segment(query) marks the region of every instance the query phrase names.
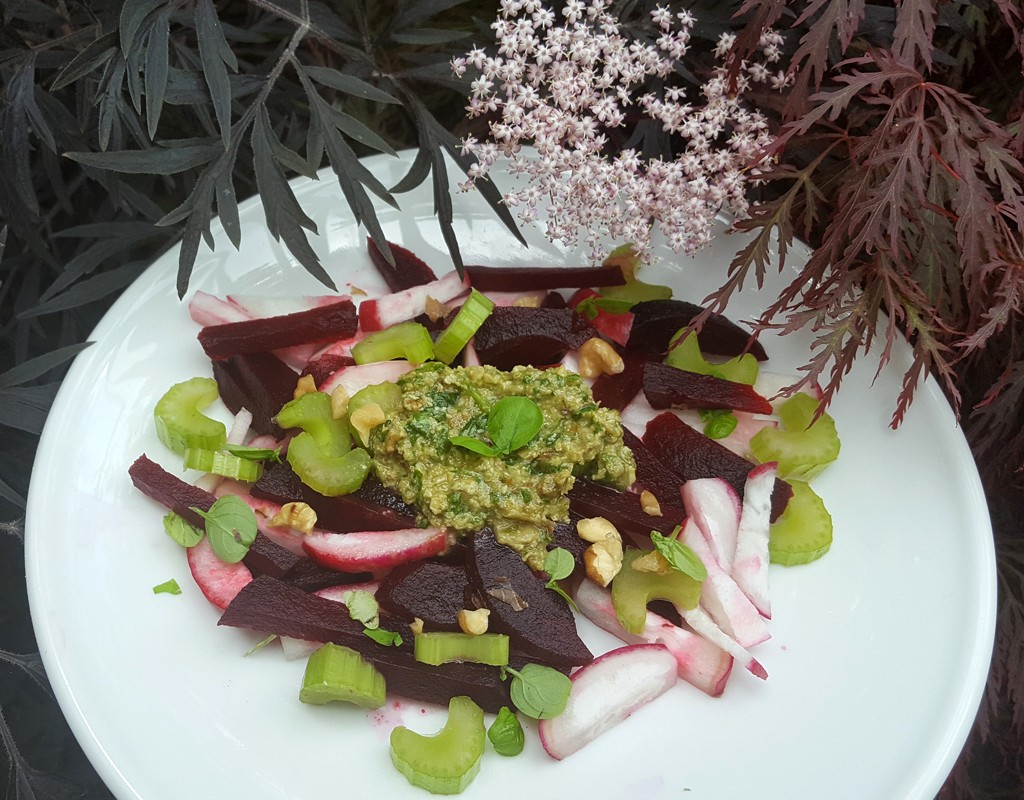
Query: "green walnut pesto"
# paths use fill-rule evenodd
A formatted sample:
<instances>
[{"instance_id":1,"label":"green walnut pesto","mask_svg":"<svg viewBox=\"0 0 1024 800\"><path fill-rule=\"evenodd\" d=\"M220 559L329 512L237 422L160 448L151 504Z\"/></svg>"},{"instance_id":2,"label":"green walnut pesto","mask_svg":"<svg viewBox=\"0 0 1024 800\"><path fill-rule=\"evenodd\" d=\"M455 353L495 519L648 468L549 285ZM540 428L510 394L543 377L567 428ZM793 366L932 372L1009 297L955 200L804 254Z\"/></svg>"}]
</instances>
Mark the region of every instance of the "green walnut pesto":
<instances>
[{"instance_id":1,"label":"green walnut pesto","mask_svg":"<svg viewBox=\"0 0 1024 800\"><path fill-rule=\"evenodd\" d=\"M624 442L618 412L597 405L586 383L576 374L561 368L543 370L518 366L508 373L489 366L453 368L431 362L408 373L398 381L402 404L371 435L369 447L379 479L420 510L422 523L468 533L491 525L499 541L515 548L532 567L541 570L553 525L568 518L568 493L579 475L623 489L635 481L635 462ZM450 443L450 436L486 437L488 411L498 400L511 395L532 399L543 413L543 425L532 441L508 455L482 456Z\"/></svg>"}]
</instances>

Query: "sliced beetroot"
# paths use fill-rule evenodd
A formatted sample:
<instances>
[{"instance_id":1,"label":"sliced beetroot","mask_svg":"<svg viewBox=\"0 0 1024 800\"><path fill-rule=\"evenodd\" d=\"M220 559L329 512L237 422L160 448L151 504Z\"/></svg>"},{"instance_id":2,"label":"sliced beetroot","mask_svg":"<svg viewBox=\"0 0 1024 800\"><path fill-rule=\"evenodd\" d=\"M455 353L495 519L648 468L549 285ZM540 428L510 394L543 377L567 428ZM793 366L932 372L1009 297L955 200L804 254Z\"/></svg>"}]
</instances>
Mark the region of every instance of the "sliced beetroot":
<instances>
[{"instance_id":1,"label":"sliced beetroot","mask_svg":"<svg viewBox=\"0 0 1024 800\"><path fill-rule=\"evenodd\" d=\"M585 287L623 285L626 281L619 266L580 267L493 267L472 265L465 267L465 272L469 276L472 286L483 293L489 290L504 291L523 291L543 289L581 288Z\"/></svg>"},{"instance_id":2,"label":"sliced beetroot","mask_svg":"<svg viewBox=\"0 0 1024 800\"><path fill-rule=\"evenodd\" d=\"M431 268L411 251L388 240L388 245L394 259L394 265L390 263L371 238L367 237L367 250L372 262L385 281L391 292L399 292L412 287L429 283L437 280L437 276Z\"/></svg>"},{"instance_id":3,"label":"sliced beetroot","mask_svg":"<svg viewBox=\"0 0 1024 800\"><path fill-rule=\"evenodd\" d=\"M369 660L384 675L389 692L424 702L446 704L452 696L467 695L486 711L496 712L504 705L510 705L508 682L502 682L499 668L480 664L458 663L429 666L416 661L412 649L412 636L405 624L385 612L381 613L381 627L401 634L405 640L401 647L381 646L364 634L362 624L351 619L343 604L311 594L268 577L258 577L237 593L217 624L317 642L331 642L352 648ZM521 666L521 660L514 660L513 665Z\"/></svg>"},{"instance_id":4,"label":"sliced beetroot","mask_svg":"<svg viewBox=\"0 0 1024 800\"><path fill-rule=\"evenodd\" d=\"M627 534L640 541L649 542L650 530L656 530L668 536L685 517L685 512L679 504L659 497L662 516L650 516L642 510L640 495L632 492L621 492L611 488L579 477L568 494L571 510L582 517L605 517L623 534Z\"/></svg>"},{"instance_id":5,"label":"sliced beetroot","mask_svg":"<svg viewBox=\"0 0 1024 800\"><path fill-rule=\"evenodd\" d=\"M735 489L738 496L742 498L748 475L755 465L699 432L692 429L672 413L666 412L656 417L648 423L643 442L656 457L684 481L697 478L722 477ZM776 479L772 497L772 521L781 514L792 495L792 486L780 479Z\"/></svg>"},{"instance_id":6,"label":"sliced beetroot","mask_svg":"<svg viewBox=\"0 0 1024 800\"><path fill-rule=\"evenodd\" d=\"M213 362L213 374L218 383L221 399L234 414L244 407L254 415L251 426L257 433L280 438L283 432L272 420L284 404L292 400L298 375L282 361L269 353L239 355L225 360Z\"/></svg>"},{"instance_id":7,"label":"sliced beetroot","mask_svg":"<svg viewBox=\"0 0 1024 800\"><path fill-rule=\"evenodd\" d=\"M405 504L397 494L383 486L375 477L369 476L355 493L330 497L323 496L303 484L287 462L268 466L261 477L251 488L252 496L282 504L299 501L307 503L317 513L317 528L338 532L349 532L363 530L398 530L412 527L415 523L416 513L414 508Z\"/></svg>"},{"instance_id":8,"label":"sliced beetroot","mask_svg":"<svg viewBox=\"0 0 1024 800\"><path fill-rule=\"evenodd\" d=\"M690 324L703 310L700 306L684 301L672 299L642 301L631 308L634 317L628 344L630 348L661 354L667 352L671 338L678 330ZM699 334L701 349L708 353L724 356L734 356L750 351L758 361L766 360L768 356L759 341L750 342L751 333L722 315L713 314L706 321Z\"/></svg>"},{"instance_id":9,"label":"sliced beetroot","mask_svg":"<svg viewBox=\"0 0 1024 800\"><path fill-rule=\"evenodd\" d=\"M597 332L588 321L570 309L550 309L509 306L495 308L474 336L474 347L482 363L492 365L505 371L517 365L547 366L558 363L568 350L577 350L587 340L596 336Z\"/></svg>"},{"instance_id":10,"label":"sliced beetroot","mask_svg":"<svg viewBox=\"0 0 1024 800\"><path fill-rule=\"evenodd\" d=\"M579 537L577 530L577 522L581 519L580 515L570 510L569 521L556 524L551 534L551 542L548 547L549 550L558 547L566 550L572 554L578 566L584 567L583 555L590 543Z\"/></svg>"},{"instance_id":11,"label":"sliced beetroot","mask_svg":"<svg viewBox=\"0 0 1024 800\"><path fill-rule=\"evenodd\" d=\"M282 578L295 568L298 563L304 560L299 556L279 545L259 532L251 545L243 560L246 566L252 571L259 575L264 575L274 578Z\"/></svg>"},{"instance_id":12,"label":"sliced beetroot","mask_svg":"<svg viewBox=\"0 0 1024 800\"><path fill-rule=\"evenodd\" d=\"M286 583L308 592L315 592L330 587L364 583L373 579L373 575L368 572L344 573L325 567L307 558L300 558L297 564L281 579Z\"/></svg>"},{"instance_id":13,"label":"sliced beetroot","mask_svg":"<svg viewBox=\"0 0 1024 800\"><path fill-rule=\"evenodd\" d=\"M563 295L556 291L549 291L544 297L541 303L542 308L558 309L567 308L567 303Z\"/></svg>"},{"instance_id":14,"label":"sliced beetroot","mask_svg":"<svg viewBox=\"0 0 1024 800\"><path fill-rule=\"evenodd\" d=\"M349 355L327 353L310 360L302 371L301 376L311 375L318 389L338 370L355 364L355 360Z\"/></svg>"},{"instance_id":15,"label":"sliced beetroot","mask_svg":"<svg viewBox=\"0 0 1024 800\"><path fill-rule=\"evenodd\" d=\"M772 404L749 385L726 380L715 376L692 372L656 362L647 362L643 369L643 391L652 408L660 409L683 406L701 409L728 409L758 414L773 414Z\"/></svg>"},{"instance_id":16,"label":"sliced beetroot","mask_svg":"<svg viewBox=\"0 0 1024 800\"><path fill-rule=\"evenodd\" d=\"M622 372L610 375L603 373L596 378L592 386L592 392L595 400L603 406L621 411L633 400L641 389L643 384L643 369L646 359L642 352L627 350L621 353L623 359L624 367Z\"/></svg>"},{"instance_id":17,"label":"sliced beetroot","mask_svg":"<svg viewBox=\"0 0 1024 800\"><path fill-rule=\"evenodd\" d=\"M194 526L205 529L204 519L190 509L194 507L207 512L216 500L216 496L173 475L143 454L129 467L129 475L136 488L177 514Z\"/></svg>"},{"instance_id":18,"label":"sliced beetroot","mask_svg":"<svg viewBox=\"0 0 1024 800\"><path fill-rule=\"evenodd\" d=\"M213 361L244 353L259 353L295 345L321 342L352 337L357 330L358 320L355 308L350 298L342 297L335 303L292 314L205 327L197 335L204 350Z\"/></svg>"},{"instance_id":19,"label":"sliced beetroot","mask_svg":"<svg viewBox=\"0 0 1024 800\"><path fill-rule=\"evenodd\" d=\"M545 587L545 582L535 576L516 551L498 542L490 528L471 536L467 560L467 570L474 593L490 608L489 630L509 635L511 644L526 655L538 657L551 664L569 667L588 663L594 657L577 635L573 614L563 599Z\"/></svg>"},{"instance_id":20,"label":"sliced beetroot","mask_svg":"<svg viewBox=\"0 0 1024 800\"><path fill-rule=\"evenodd\" d=\"M426 631L461 631L456 617L458 612L466 607L465 594L470 585L465 565L426 560L397 567L382 579L376 593L377 600L381 607L401 618L410 622L415 618L422 619Z\"/></svg>"},{"instance_id":21,"label":"sliced beetroot","mask_svg":"<svg viewBox=\"0 0 1024 800\"><path fill-rule=\"evenodd\" d=\"M683 481L656 457L640 438L627 428L623 428L623 441L633 454L636 467L636 485L649 491L661 502L676 506L676 498L680 497L680 488Z\"/></svg>"}]
</instances>

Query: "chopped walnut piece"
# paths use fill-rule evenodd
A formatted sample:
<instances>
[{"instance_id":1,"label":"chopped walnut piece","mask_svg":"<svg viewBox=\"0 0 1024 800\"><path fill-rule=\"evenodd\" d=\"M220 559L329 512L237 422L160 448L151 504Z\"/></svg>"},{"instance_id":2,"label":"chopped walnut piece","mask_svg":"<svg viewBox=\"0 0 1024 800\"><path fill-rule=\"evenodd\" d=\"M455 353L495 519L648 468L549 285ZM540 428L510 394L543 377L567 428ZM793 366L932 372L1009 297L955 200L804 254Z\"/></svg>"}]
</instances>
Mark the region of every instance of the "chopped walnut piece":
<instances>
[{"instance_id":1,"label":"chopped walnut piece","mask_svg":"<svg viewBox=\"0 0 1024 800\"><path fill-rule=\"evenodd\" d=\"M345 386L339 383L332 392L330 396L331 400L331 411L333 419L341 419L347 416L349 400L350 398Z\"/></svg>"},{"instance_id":2,"label":"chopped walnut piece","mask_svg":"<svg viewBox=\"0 0 1024 800\"><path fill-rule=\"evenodd\" d=\"M464 633L471 635L479 635L487 632L488 626L490 610L481 608L473 610L465 609L460 610L457 614L457 619L460 627Z\"/></svg>"},{"instance_id":3,"label":"chopped walnut piece","mask_svg":"<svg viewBox=\"0 0 1024 800\"><path fill-rule=\"evenodd\" d=\"M414 635L420 635L423 631L424 624L423 620L415 616L413 620L409 625L410 629Z\"/></svg>"},{"instance_id":4,"label":"chopped walnut piece","mask_svg":"<svg viewBox=\"0 0 1024 800\"><path fill-rule=\"evenodd\" d=\"M302 396L309 393L313 393L317 391L315 380L312 375L307 374L299 378L293 393L293 399L297 399Z\"/></svg>"},{"instance_id":5,"label":"chopped walnut piece","mask_svg":"<svg viewBox=\"0 0 1024 800\"><path fill-rule=\"evenodd\" d=\"M652 550L637 558L631 563L631 568L636 571L665 575L672 573L672 568L668 561L658 552Z\"/></svg>"},{"instance_id":6,"label":"chopped walnut piece","mask_svg":"<svg viewBox=\"0 0 1024 800\"><path fill-rule=\"evenodd\" d=\"M643 490L640 495L641 507L644 513L650 516L662 516L660 504L657 498L649 490Z\"/></svg>"},{"instance_id":7,"label":"chopped walnut piece","mask_svg":"<svg viewBox=\"0 0 1024 800\"><path fill-rule=\"evenodd\" d=\"M603 517L588 518L580 519L577 524L577 532L580 538L588 542L594 543L607 538L618 538L621 542L621 537L618 531L610 521Z\"/></svg>"},{"instance_id":8,"label":"chopped walnut piece","mask_svg":"<svg viewBox=\"0 0 1024 800\"><path fill-rule=\"evenodd\" d=\"M380 405L376 403L369 403L360 407L350 415L350 422L364 445L368 442L370 433L374 427L386 421L386 416Z\"/></svg>"},{"instance_id":9,"label":"chopped walnut piece","mask_svg":"<svg viewBox=\"0 0 1024 800\"><path fill-rule=\"evenodd\" d=\"M608 537L589 546L583 554L586 573L588 577L603 587L607 587L612 580L620 572L623 561L623 553L621 542Z\"/></svg>"},{"instance_id":10,"label":"chopped walnut piece","mask_svg":"<svg viewBox=\"0 0 1024 800\"><path fill-rule=\"evenodd\" d=\"M516 307L526 307L539 308L542 302L541 298L537 296L522 296L513 301L512 305Z\"/></svg>"},{"instance_id":11,"label":"chopped walnut piece","mask_svg":"<svg viewBox=\"0 0 1024 800\"><path fill-rule=\"evenodd\" d=\"M304 502L290 502L283 505L280 510L270 521L271 526L286 526L306 534L312 533L317 521L316 511Z\"/></svg>"},{"instance_id":12,"label":"chopped walnut piece","mask_svg":"<svg viewBox=\"0 0 1024 800\"><path fill-rule=\"evenodd\" d=\"M594 378L601 374L610 375L621 373L624 369L624 360L607 341L594 337L583 343L579 350L579 374L586 378Z\"/></svg>"},{"instance_id":13,"label":"chopped walnut piece","mask_svg":"<svg viewBox=\"0 0 1024 800\"><path fill-rule=\"evenodd\" d=\"M432 322L436 322L444 318L450 312L450 308L444 303L428 295L425 301L425 312L428 318Z\"/></svg>"}]
</instances>

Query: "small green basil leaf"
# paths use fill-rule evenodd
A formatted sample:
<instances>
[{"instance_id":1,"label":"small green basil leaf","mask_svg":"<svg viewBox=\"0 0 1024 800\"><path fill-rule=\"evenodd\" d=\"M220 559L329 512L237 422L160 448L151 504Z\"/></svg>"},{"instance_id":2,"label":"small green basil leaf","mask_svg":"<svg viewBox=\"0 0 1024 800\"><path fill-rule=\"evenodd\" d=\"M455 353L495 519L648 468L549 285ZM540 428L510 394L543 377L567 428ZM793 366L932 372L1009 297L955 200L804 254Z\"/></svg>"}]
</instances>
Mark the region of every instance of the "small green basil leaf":
<instances>
[{"instance_id":1,"label":"small green basil leaf","mask_svg":"<svg viewBox=\"0 0 1024 800\"><path fill-rule=\"evenodd\" d=\"M510 696L514 704L524 714L535 719L547 719L555 717L562 713L567 705L572 686L570 679L562 673L549 667L528 663L519 671L506 666L506 671L514 676L510 688Z\"/></svg>"},{"instance_id":2,"label":"small green basil leaf","mask_svg":"<svg viewBox=\"0 0 1024 800\"><path fill-rule=\"evenodd\" d=\"M281 448L271 449L254 448L241 445L226 444L221 448L232 454L249 461L269 461L272 463L281 463L280 452Z\"/></svg>"},{"instance_id":3,"label":"small green basil leaf","mask_svg":"<svg viewBox=\"0 0 1024 800\"><path fill-rule=\"evenodd\" d=\"M521 725L517 717L507 706L502 706L495 720L487 731L487 735L497 753L501 755L510 757L518 755L523 751L525 743L525 736Z\"/></svg>"},{"instance_id":4,"label":"small green basil leaf","mask_svg":"<svg viewBox=\"0 0 1024 800\"><path fill-rule=\"evenodd\" d=\"M165 593L175 595L180 595L182 592L175 578L153 587L153 593L158 594Z\"/></svg>"},{"instance_id":5,"label":"small green basil leaf","mask_svg":"<svg viewBox=\"0 0 1024 800\"><path fill-rule=\"evenodd\" d=\"M225 563L236 563L242 560L256 537L258 530L255 514L249 506L239 496L227 495L219 498L206 513L197 508L191 508L205 520L205 525L210 544L216 556Z\"/></svg>"},{"instance_id":6,"label":"small green basil leaf","mask_svg":"<svg viewBox=\"0 0 1024 800\"><path fill-rule=\"evenodd\" d=\"M379 625L379 605L373 593L363 590L350 590L342 593L342 601L348 609L349 614L352 619L361 622L369 629L377 629Z\"/></svg>"},{"instance_id":7,"label":"small green basil leaf","mask_svg":"<svg viewBox=\"0 0 1024 800\"><path fill-rule=\"evenodd\" d=\"M502 454L502 451L476 438L464 436L452 436L448 438L452 444L482 455L494 457Z\"/></svg>"},{"instance_id":8,"label":"small green basil leaf","mask_svg":"<svg viewBox=\"0 0 1024 800\"><path fill-rule=\"evenodd\" d=\"M403 642L403 638L398 633L379 628L374 629L366 628L363 633L378 643L385 646L401 646Z\"/></svg>"},{"instance_id":9,"label":"small green basil leaf","mask_svg":"<svg viewBox=\"0 0 1024 800\"><path fill-rule=\"evenodd\" d=\"M186 548L194 546L201 540L204 534L202 530L190 524L180 516L173 512L169 512L163 519L163 525L166 533L178 544Z\"/></svg>"},{"instance_id":10,"label":"small green basil leaf","mask_svg":"<svg viewBox=\"0 0 1024 800\"><path fill-rule=\"evenodd\" d=\"M707 577L707 571L705 566L697 555L690 547L675 539L666 537L656 531L651 531L651 539L655 549L663 556L673 568L698 581L704 581Z\"/></svg>"},{"instance_id":11,"label":"small green basil leaf","mask_svg":"<svg viewBox=\"0 0 1024 800\"><path fill-rule=\"evenodd\" d=\"M544 570L552 581L560 580L569 576L573 571L576 565L575 559L569 551L561 547L557 547L549 551L545 557L544 566Z\"/></svg>"},{"instance_id":12,"label":"small green basil leaf","mask_svg":"<svg viewBox=\"0 0 1024 800\"><path fill-rule=\"evenodd\" d=\"M496 447L503 453L510 453L526 445L537 435L543 424L543 415L538 405L528 398L517 396L510 396L503 398L494 404L489 414L488 423L488 434Z\"/></svg>"}]
</instances>

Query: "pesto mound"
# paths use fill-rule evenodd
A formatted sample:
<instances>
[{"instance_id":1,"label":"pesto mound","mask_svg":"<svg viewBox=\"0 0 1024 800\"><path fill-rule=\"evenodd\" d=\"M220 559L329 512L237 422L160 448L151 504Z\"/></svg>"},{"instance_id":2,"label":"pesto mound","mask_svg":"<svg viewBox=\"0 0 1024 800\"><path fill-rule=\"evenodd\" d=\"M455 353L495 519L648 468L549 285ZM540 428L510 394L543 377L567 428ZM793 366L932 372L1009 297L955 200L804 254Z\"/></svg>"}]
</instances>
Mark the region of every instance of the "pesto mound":
<instances>
[{"instance_id":1,"label":"pesto mound","mask_svg":"<svg viewBox=\"0 0 1024 800\"><path fill-rule=\"evenodd\" d=\"M371 436L369 447L379 479L420 510L421 522L467 533L491 526L499 540L515 548L532 567L542 565L549 534L557 522L568 520L568 493L578 475L624 489L635 480L635 462L624 442L618 412L597 406L589 388L579 375L561 368L542 370L518 365L509 373L487 366L451 368L438 364L425 364L400 378L401 404ZM451 444L451 436L486 437L488 412L499 399L511 396L528 397L539 406L544 420L540 430L531 442L507 455L485 456Z\"/></svg>"}]
</instances>

